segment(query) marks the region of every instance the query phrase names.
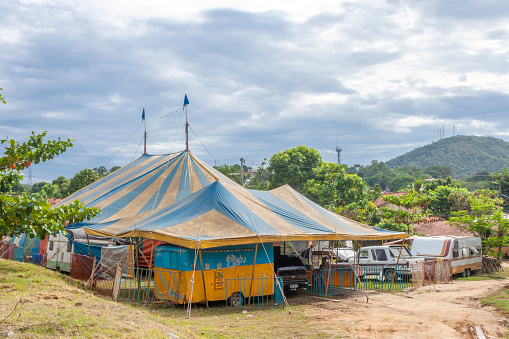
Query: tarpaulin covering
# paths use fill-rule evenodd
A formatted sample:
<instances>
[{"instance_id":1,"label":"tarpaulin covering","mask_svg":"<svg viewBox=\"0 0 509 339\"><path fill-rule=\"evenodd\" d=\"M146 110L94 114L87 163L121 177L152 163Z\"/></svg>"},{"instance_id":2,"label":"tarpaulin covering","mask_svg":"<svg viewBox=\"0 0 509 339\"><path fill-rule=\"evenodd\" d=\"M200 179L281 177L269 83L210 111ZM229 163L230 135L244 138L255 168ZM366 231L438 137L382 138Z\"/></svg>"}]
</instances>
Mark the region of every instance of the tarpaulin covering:
<instances>
[{"instance_id":1,"label":"tarpaulin covering","mask_svg":"<svg viewBox=\"0 0 509 339\"><path fill-rule=\"evenodd\" d=\"M138 237L162 241L189 248L202 248L273 241L354 240L372 240L405 238L407 234L378 229L337 215L317 205L286 185L270 191L247 190L197 158L189 152L157 156L146 155L68 197L56 206L66 205L79 198L88 207L101 207L102 213L90 220L71 226L76 227L86 226L86 234L110 237Z\"/></svg>"},{"instance_id":2,"label":"tarpaulin covering","mask_svg":"<svg viewBox=\"0 0 509 339\"><path fill-rule=\"evenodd\" d=\"M121 246L102 247L101 252L100 271L102 279L114 279L117 265L123 270L121 271L127 272L128 260L128 245Z\"/></svg>"},{"instance_id":3,"label":"tarpaulin covering","mask_svg":"<svg viewBox=\"0 0 509 339\"><path fill-rule=\"evenodd\" d=\"M149 267L154 265L154 254L152 253L153 249L155 252L155 247L161 244L165 244L165 242L163 241L152 240L148 239L144 239L142 246L143 244L142 254L139 259L139 265L142 267Z\"/></svg>"},{"instance_id":4,"label":"tarpaulin covering","mask_svg":"<svg viewBox=\"0 0 509 339\"><path fill-rule=\"evenodd\" d=\"M149 211L156 210L172 204L184 198L217 180L218 176L222 176L225 180L229 180L217 171L211 171L198 161L188 152L181 152L168 155L145 155L116 171L71 195L56 205L56 207L69 204L75 200L80 200L88 207L101 207L102 213L89 221L85 221L76 226L93 225L139 214Z\"/></svg>"},{"instance_id":5,"label":"tarpaulin covering","mask_svg":"<svg viewBox=\"0 0 509 339\"><path fill-rule=\"evenodd\" d=\"M103 246L90 244L90 249L91 255L90 255L89 250L88 244L86 243L74 242L74 253L81 255L89 256L93 258L95 257L98 261L101 260L101 253L102 247Z\"/></svg>"},{"instance_id":6,"label":"tarpaulin covering","mask_svg":"<svg viewBox=\"0 0 509 339\"><path fill-rule=\"evenodd\" d=\"M43 256L44 257L46 255L47 249L48 240L49 236L47 235L45 238L40 240L40 252Z\"/></svg>"},{"instance_id":7,"label":"tarpaulin covering","mask_svg":"<svg viewBox=\"0 0 509 339\"><path fill-rule=\"evenodd\" d=\"M73 253L71 257L70 275L72 278L84 281L88 281L90 277L92 272L93 264L94 260L87 255L82 255Z\"/></svg>"},{"instance_id":8,"label":"tarpaulin covering","mask_svg":"<svg viewBox=\"0 0 509 339\"><path fill-rule=\"evenodd\" d=\"M188 152L164 156L144 156L110 175L76 193L61 203L68 203L75 198L83 200L88 207L97 206L103 208L103 214L85 223L87 234L112 237L139 237L162 241L190 248L206 248L230 245L277 241L322 240L372 240L405 238L407 234L379 229L342 217L319 206L286 185L270 191L256 191L243 188Z\"/></svg>"}]
</instances>

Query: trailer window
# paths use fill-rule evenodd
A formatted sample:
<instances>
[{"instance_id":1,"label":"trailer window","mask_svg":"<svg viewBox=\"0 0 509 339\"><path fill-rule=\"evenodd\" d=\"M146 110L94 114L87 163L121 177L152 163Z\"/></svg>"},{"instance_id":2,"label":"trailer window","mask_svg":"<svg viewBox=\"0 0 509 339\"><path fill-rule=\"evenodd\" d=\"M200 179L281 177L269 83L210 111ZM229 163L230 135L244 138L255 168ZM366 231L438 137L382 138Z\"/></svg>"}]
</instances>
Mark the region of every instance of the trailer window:
<instances>
[{"instance_id":1,"label":"trailer window","mask_svg":"<svg viewBox=\"0 0 509 339\"><path fill-rule=\"evenodd\" d=\"M69 254L72 250L72 244L73 243L69 242L67 244L67 252L69 252Z\"/></svg>"},{"instance_id":2,"label":"trailer window","mask_svg":"<svg viewBox=\"0 0 509 339\"><path fill-rule=\"evenodd\" d=\"M52 251L54 246L54 242L52 241L50 241L49 248L50 251Z\"/></svg>"},{"instance_id":3,"label":"trailer window","mask_svg":"<svg viewBox=\"0 0 509 339\"><path fill-rule=\"evenodd\" d=\"M360 253L359 257L362 259L366 259L370 256L368 256L368 251L360 251Z\"/></svg>"}]
</instances>

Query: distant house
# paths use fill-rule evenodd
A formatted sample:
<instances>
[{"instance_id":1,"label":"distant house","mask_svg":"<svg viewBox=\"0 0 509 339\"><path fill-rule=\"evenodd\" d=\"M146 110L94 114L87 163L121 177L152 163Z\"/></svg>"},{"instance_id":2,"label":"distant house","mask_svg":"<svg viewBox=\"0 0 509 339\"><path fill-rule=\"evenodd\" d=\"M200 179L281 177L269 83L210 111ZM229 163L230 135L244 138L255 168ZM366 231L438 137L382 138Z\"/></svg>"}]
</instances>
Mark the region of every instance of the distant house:
<instances>
[{"instance_id":1,"label":"distant house","mask_svg":"<svg viewBox=\"0 0 509 339\"><path fill-rule=\"evenodd\" d=\"M414 232L424 235L431 236L473 236L472 232L468 232L454 227L450 225L444 220L438 217L427 217L420 222L412 225ZM394 205L383 200L383 197L388 195L397 196L402 196L406 194L406 192L387 192L373 202L378 208L383 207L394 210L404 210L411 211L402 207ZM431 177L425 180L433 181L438 180Z\"/></svg>"},{"instance_id":2,"label":"distant house","mask_svg":"<svg viewBox=\"0 0 509 339\"><path fill-rule=\"evenodd\" d=\"M458 228L452 226L446 221L441 218L435 217L427 217L420 222L416 224L412 225L414 232L424 235L431 236L475 236L472 232L465 231Z\"/></svg>"},{"instance_id":3,"label":"distant house","mask_svg":"<svg viewBox=\"0 0 509 339\"><path fill-rule=\"evenodd\" d=\"M405 210L412 211L403 207L395 205L385 201L383 198L386 196L403 196L408 193L406 192L387 192L382 194L382 197L377 198L373 203L376 207L380 208L381 207L385 207L392 210Z\"/></svg>"}]
</instances>

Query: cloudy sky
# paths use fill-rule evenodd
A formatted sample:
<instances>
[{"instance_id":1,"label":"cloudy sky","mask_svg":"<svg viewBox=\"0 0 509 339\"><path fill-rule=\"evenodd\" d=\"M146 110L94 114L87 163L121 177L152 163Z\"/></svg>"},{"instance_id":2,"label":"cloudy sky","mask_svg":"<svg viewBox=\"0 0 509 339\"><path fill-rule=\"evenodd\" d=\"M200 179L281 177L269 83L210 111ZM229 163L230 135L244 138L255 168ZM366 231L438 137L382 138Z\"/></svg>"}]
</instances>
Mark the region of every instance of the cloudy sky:
<instances>
[{"instance_id":1,"label":"cloudy sky","mask_svg":"<svg viewBox=\"0 0 509 339\"><path fill-rule=\"evenodd\" d=\"M50 138L74 137L75 146L57 159L34 167L33 182L55 179L59 174L69 178L83 168L122 166L143 153L141 111L146 110L149 154L171 153L184 149L184 113L182 109L184 94L189 96L190 150L209 164L237 164L242 156L248 165L258 166L275 152L303 144L319 150L326 161L336 161L336 139L343 148L342 161L348 164L368 164L374 159L385 161L437 139L438 129L444 126L446 138L455 134L487 135L509 140L509 76L509 2L501 0L423 1L332 1L328 0L186 1L149 0L142 2L111 0L68 1L64 0L9 1L1 1L0 20L0 86L8 104L0 104L0 134L18 140L25 140L32 130L48 131Z\"/></svg>"}]
</instances>

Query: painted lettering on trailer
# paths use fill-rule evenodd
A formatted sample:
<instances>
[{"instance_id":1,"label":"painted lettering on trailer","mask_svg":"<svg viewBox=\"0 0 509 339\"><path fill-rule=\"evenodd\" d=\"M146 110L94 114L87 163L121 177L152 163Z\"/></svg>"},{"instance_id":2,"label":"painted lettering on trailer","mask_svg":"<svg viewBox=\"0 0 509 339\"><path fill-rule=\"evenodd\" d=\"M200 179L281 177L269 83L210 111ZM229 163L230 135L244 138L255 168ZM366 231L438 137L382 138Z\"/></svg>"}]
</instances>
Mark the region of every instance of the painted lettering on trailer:
<instances>
[{"instance_id":1,"label":"painted lettering on trailer","mask_svg":"<svg viewBox=\"0 0 509 339\"><path fill-rule=\"evenodd\" d=\"M234 267L239 266L245 263L246 263L247 258L240 255L237 256L233 254L229 254L226 258L227 263L227 267Z\"/></svg>"}]
</instances>

